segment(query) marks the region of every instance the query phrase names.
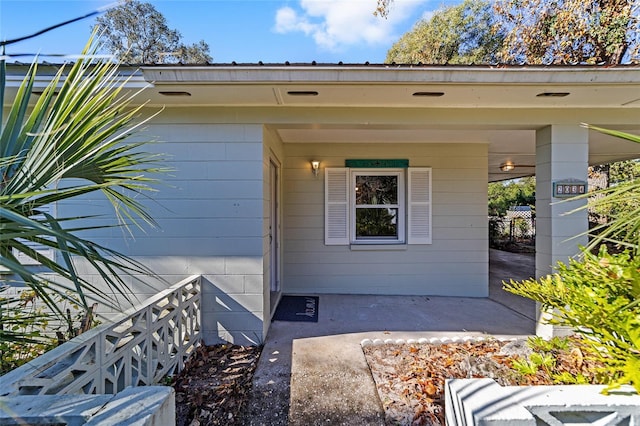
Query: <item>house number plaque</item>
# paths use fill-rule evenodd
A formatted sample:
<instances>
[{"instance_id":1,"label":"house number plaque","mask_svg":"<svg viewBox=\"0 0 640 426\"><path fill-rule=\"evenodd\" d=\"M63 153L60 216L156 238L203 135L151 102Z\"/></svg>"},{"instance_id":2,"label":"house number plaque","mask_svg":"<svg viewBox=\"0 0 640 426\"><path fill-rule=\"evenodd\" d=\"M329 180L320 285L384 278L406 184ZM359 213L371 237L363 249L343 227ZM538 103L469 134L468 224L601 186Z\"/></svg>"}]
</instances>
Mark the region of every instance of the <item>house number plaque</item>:
<instances>
[{"instance_id":1,"label":"house number plaque","mask_svg":"<svg viewBox=\"0 0 640 426\"><path fill-rule=\"evenodd\" d=\"M553 183L553 197L558 198L566 198L573 197L585 194L587 191L587 183L583 181L579 181L561 181Z\"/></svg>"}]
</instances>

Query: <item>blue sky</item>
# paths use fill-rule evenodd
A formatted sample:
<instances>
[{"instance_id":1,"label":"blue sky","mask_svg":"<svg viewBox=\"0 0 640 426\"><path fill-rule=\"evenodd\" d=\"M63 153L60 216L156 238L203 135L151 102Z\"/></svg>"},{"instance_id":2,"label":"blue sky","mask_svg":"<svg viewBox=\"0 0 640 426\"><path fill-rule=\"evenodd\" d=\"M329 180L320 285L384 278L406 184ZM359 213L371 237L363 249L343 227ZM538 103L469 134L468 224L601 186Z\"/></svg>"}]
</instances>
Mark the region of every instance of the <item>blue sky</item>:
<instances>
[{"instance_id":1,"label":"blue sky","mask_svg":"<svg viewBox=\"0 0 640 426\"><path fill-rule=\"evenodd\" d=\"M266 63L299 62L344 63L384 62L387 50L422 17L445 5L459 3L460 0L395 0L388 19L373 16L377 0L154 0L150 1L166 18L170 27L179 30L188 45L203 39L209 44L214 63L254 63L261 61ZM0 0L0 39L5 40L25 36L57 23L78 17L104 6L113 4L113 0ZM33 53L78 54L86 42L95 18L90 18L44 34L30 40L7 46L6 54ZM9 61L31 62L30 57L14 57ZM41 58L53 62L62 62L58 59Z\"/></svg>"}]
</instances>

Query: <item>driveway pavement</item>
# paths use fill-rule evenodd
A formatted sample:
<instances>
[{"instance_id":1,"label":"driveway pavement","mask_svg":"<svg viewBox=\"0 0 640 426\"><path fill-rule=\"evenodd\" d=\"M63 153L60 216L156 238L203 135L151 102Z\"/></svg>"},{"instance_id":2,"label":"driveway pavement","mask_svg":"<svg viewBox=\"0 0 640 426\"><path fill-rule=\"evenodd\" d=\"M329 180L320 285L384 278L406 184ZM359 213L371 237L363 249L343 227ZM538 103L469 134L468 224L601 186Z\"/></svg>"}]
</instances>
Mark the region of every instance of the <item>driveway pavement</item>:
<instances>
[{"instance_id":1,"label":"driveway pavement","mask_svg":"<svg viewBox=\"0 0 640 426\"><path fill-rule=\"evenodd\" d=\"M254 379L253 395L248 414L247 425L384 425L384 413L377 396L376 388L360 346L362 339L414 339L436 337L492 335L498 337L530 336L535 331L535 303L504 292L501 288L502 280L513 278L519 280L533 275L534 256L501 252L492 250L490 254L490 298L353 295L320 295L318 323L276 321L272 323Z\"/></svg>"}]
</instances>

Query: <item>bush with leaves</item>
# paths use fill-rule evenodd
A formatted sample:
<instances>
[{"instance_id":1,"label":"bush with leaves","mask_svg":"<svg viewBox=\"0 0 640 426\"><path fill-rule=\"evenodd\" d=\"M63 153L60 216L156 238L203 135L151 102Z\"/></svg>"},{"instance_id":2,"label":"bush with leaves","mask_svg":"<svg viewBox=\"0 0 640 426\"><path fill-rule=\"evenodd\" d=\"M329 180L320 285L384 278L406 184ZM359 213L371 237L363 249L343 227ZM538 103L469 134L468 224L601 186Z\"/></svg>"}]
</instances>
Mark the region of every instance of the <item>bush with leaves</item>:
<instances>
[{"instance_id":1,"label":"bush with leaves","mask_svg":"<svg viewBox=\"0 0 640 426\"><path fill-rule=\"evenodd\" d=\"M603 245L598 255L584 251L581 260L571 259L568 264L558 263L555 273L537 280L528 280L520 282L511 281L506 287L507 291L538 301L546 308L554 308L554 317L549 323L571 327L586 338L589 355L596 358L603 363L608 374L602 376L610 379L611 389L630 382L640 393L640 257L632 256L629 251L614 255L608 253Z\"/></svg>"},{"instance_id":2,"label":"bush with leaves","mask_svg":"<svg viewBox=\"0 0 640 426\"><path fill-rule=\"evenodd\" d=\"M601 197L594 198L596 203L604 205L625 203L628 207L617 212L610 222L597 227L588 246L583 248L579 258L569 260L568 264L559 262L554 273L536 280L512 281L504 286L506 291L540 302L543 310L552 312L551 324L571 327L588 341L588 355L599 360L604 366L603 376L609 381L607 391L629 383L640 393L640 212L636 206L640 205L640 180L635 180L623 186L612 187L602 191ZM640 137L622 132L590 127L603 133L640 143ZM621 253L609 254L605 244L613 244L625 248Z\"/></svg>"},{"instance_id":3,"label":"bush with leaves","mask_svg":"<svg viewBox=\"0 0 640 426\"><path fill-rule=\"evenodd\" d=\"M506 233L504 223L501 217L490 216L488 221L489 239L489 244L491 248L500 248L502 245L502 241L505 237Z\"/></svg>"},{"instance_id":4,"label":"bush with leaves","mask_svg":"<svg viewBox=\"0 0 640 426\"><path fill-rule=\"evenodd\" d=\"M93 315L93 309L86 311L57 295L52 295L65 313L64 319L51 313L38 298L35 292L27 288L17 289L13 292L8 286L0 287L0 376L30 361L56 346L60 345L99 324Z\"/></svg>"},{"instance_id":5,"label":"bush with leaves","mask_svg":"<svg viewBox=\"0 0 640 426\"><path fill-rule=\"evenodd\" d=\"M51 316L36 306L34 302L35 294L31 291L23 291L19 294L8 294L8 287L2 287L0 291L0 376L38 356L54 346L54 339L41 332L47 328Z\"/></svg>"}]
</instances>

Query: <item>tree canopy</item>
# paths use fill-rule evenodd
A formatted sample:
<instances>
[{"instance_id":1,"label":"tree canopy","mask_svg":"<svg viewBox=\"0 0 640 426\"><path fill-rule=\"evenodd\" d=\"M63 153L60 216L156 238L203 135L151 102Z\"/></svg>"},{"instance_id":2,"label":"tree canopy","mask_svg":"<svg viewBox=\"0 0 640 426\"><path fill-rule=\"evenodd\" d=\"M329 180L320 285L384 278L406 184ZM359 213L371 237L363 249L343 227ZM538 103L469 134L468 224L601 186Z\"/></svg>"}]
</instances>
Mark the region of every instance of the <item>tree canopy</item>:
<instances>
[{"instance_id":1,"label":"tree canopy","mask_svg":"<svg viewBox=\"0 0 640 426\"><path fill-rule=\"evenodd\" d=\"M499 0L492 2L485 0L465 0L462 4L437 10L431 19L420 21L391 48L387 55L387 62L440 64L445 63L496 63L559 64L612 64L640 62L640 3L636 0ZM376 15L386 17L394 0L379 0Z\"/></svg>"},{"instance_id":2,"label":"tree canopy","mask_svg":"<svg viewBox=\"0 0 640 426\"><path fill-rule=\"evenodd\" d=\"M504 37L501 31L496 29L493 10L490 2L483 0L465 0L462 4L440 9L430 18L419 21L411 31L407 33L391 47L387 54L386 62L442 64L446 63L455 64L492 63L496 61L496 53L502 44Z\"/></svg>"},{"instance_id":3,"label":"tree canopy","mask_svg":"<svg viewBox=\"0 0 640 426\"><path fill-rule=\"evenodd\" d=\"M488 213L492 216L504 216L507 210L512 206L528 206L535 207L535 194L536 182L535 177L527 177L525 178L500 182L489 183L488 192Z\"/></svg>"},{"instance_id":4,"label":"tree canopy","mask_svg":"<svg viewBox=\"0 0 640 426\"><path fill-rule=\"evenodd\" d=\"M119 61L126 63L142 64L185 63L205 63L211 61L208 44L203 40L188 46L182 42L182 37L179 31L169 28L166 18L149 3L136 0L126 0L123 4L110 10L96 19L96 24L103 32L103 38L106 49L117 56Z\"/></svg>"},{"instance_id":5,"label":"tree canopy","mask_svg":"<svg viewBox=\"0 0 640 426\"><path fill-rule=\"evenodd\" d=\"M497 0L495 8L501 26L506 32L505 42L501 50L500 55L504 62L522 62L530 64L615 64L626 62L638 62L640 58L640 3L636 0Z\"/></svg>"}]
</instances>

